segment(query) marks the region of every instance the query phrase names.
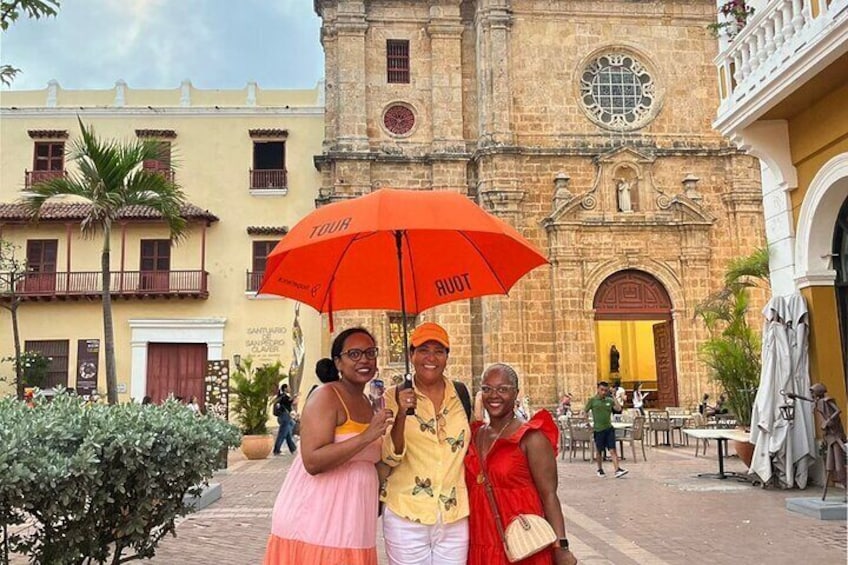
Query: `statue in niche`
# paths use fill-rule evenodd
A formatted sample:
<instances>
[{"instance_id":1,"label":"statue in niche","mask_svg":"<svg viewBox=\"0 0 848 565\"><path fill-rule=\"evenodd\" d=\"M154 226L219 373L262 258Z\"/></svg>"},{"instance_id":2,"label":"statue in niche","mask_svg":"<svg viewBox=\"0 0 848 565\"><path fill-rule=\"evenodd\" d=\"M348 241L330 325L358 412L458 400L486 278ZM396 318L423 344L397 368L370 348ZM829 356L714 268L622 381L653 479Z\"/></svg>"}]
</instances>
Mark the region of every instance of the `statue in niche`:
<instances>
[{"instance_id":1,"label":"statue in niche","mask_svg":"<svg viewBox=\"0 0 848 565\"><path fill-rule=\"evenodd\" d=\"M631 182L625 179L620 179L617 184L618 206L618 210L621 212L631 212L633 211L631 199Z\"/></svg>"}]
</instances>

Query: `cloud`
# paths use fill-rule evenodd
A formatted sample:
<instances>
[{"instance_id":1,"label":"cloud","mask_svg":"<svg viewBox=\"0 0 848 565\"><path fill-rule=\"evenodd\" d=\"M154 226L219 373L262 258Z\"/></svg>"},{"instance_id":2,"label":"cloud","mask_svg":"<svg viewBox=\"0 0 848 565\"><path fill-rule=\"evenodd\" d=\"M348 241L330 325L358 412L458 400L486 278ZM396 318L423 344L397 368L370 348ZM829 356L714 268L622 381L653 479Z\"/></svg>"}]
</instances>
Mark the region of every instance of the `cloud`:
<instances>
[{"instance_id":1,"label":"cloud","mask_svg":"<svg viewBox=\"0 0 848 565\"><path fill-rule=\"evenodd\" d=\"M175 88L185 77L201 88L240 88L249 80L257 80L264 88L291 88L312 87L323 74L323 55L318 37L320 22L307 0L246 0L237 4L220 0L77 0L62 4L58 17L39 21L20 21L4 34L1 61L24 69L14 84L15 89L44 88L48 80L55 77L64 88L110 88L119 77L125 79L131 88Z\"/></svg>"}]
</instances>

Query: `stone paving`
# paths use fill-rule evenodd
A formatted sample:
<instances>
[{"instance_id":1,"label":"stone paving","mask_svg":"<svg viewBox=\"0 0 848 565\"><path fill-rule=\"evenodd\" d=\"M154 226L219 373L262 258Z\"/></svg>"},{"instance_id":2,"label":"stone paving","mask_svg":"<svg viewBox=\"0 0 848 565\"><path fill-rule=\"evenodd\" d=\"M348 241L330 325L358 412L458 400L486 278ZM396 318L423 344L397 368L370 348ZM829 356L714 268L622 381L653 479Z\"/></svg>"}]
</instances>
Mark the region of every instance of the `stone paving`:
<instances>
[{"instance_id":1,"label":"stone paving","mask_svg":"<svg viewBox=\"0 0 848 565\"><path fill-rule=\"evenodd\" d=\"M694 448L648 448L648 461L625 461L630 473L620 480L611 477L611 464L606 464L607 478L596 478L593 464L581 461L579 451L575 461L559 460L560 494L566 517L571 544L581 564L650 565L735 564L846 563L846 523L823 522L785 511L784 502L787 497L818 496L819 489L809 489L803 493L760 488L730 479L723 481L695 477L699 472L714 472L718 468L714 445L706 456L694 457ZM186 518L177 527L177 537L164 540L152 562L158 564L192 564L243 565L261 563L275 497L293 457L285 455L260 461L247 461L237 452L231 453L229 469L214 479L223 485L223 498L208 508ZM743 471L744 467L734 456L726 460L727 470ZM385 563L380 539L380 564Z\"/></svg>"},{"instance_id":2,"label":"stone paving","mask_svg":"<svg viewBox=\"0 0 848 565\"><path fill-rule=\"evenodd\" d=\"M595 477L592 463L566 459L559 462L560 489L572 545L581 564L667 565L758 563L781 564L800 563L840 564L846 562L846 524L835 522L823 522L785 511L784 501L786 497L820 494L817 488L805 492L764 489L730 479L723 481L695 477L698 472L714 472L717 468L715 446L711 446L706 457L694 457L694 448L648 448L648 462L625 461L630 474L621 479ZM252 564L261 562L276 493L293 458L289 454L252 463L233 452L229 470L218 477L223 487L223 498L208 509L186 518L177 529L178 537L165 540L153 562L163 564ZM727 459L727 470L744 471L744 466L734 457ZM380 546L380 563L386 563Z\"/></svg>"}]
</instances>

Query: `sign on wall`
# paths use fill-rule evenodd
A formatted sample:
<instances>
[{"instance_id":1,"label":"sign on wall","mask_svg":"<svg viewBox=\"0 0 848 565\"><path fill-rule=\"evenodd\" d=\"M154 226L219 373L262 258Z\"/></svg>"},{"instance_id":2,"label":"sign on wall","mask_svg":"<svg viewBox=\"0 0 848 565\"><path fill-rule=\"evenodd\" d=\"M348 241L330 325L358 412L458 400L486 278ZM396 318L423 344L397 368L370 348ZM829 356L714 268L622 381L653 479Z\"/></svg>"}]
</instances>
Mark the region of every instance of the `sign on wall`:
<instances>
[{"instance_id":1,"label":"sign on wall","mask_svg":"<svg viewBox=\"0 0 848 565\"><path fill-rule=\"evenodd\" d=\"M99 355L100 339L78 339L77 364L76 387L77 394L82 395L90 395L97 387L97 381L99 369Z\"/></svg>"}]
</instances>

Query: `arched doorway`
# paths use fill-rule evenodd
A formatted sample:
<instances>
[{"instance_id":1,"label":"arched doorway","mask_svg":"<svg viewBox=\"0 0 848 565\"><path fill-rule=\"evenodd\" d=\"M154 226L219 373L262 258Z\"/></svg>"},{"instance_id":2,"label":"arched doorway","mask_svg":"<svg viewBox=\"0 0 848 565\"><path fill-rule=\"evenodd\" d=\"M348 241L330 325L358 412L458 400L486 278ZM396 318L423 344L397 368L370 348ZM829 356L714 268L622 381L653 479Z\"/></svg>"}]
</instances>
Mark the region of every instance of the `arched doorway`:
<instances>
[{"instance_id":1,"label":"arched doorway","mask_svg":"<svg viewBox=\"0 0 848 565\"><path fill-rule=\"evenodd\" d=\"M633 269L620 271L610 276L601 283L594 298L596 344L598 355L598 378L605 380L619 380L629 392L637 382L642 382L644 391L650 392L648 406L654 407L679 406L671 299L663 285L653 275ZM619 355L611 353L614 344Z\"/></svg>"},{"instance_id":2,"label":"arched doorway","mask_svg":"<svg viewBox=\"0 0 848 565\"><path fill-rule=\"evenodd\" d=\"M848 197L843 203L838 214L834 232L833 249L833 265L836 272L835 287L841 340L843 352L848 352ZM846 388L848 390L848 354L843 353L843 359Z\"/></svg>"}]
</instances>

